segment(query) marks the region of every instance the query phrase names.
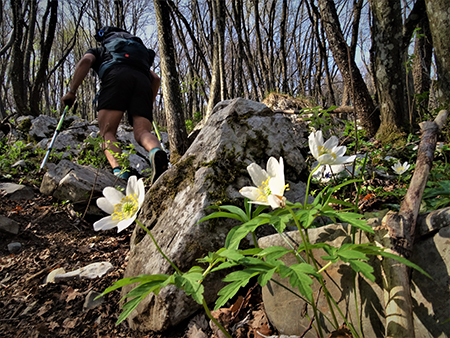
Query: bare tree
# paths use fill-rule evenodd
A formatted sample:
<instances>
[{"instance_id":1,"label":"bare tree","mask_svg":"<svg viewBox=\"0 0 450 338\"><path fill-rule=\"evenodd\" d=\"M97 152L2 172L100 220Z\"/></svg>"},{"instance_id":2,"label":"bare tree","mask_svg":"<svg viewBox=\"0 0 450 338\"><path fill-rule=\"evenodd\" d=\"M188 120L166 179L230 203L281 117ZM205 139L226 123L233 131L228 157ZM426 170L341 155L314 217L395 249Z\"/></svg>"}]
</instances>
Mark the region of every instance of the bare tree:
<instances>
[{"instance_id":1,"label":"bare tree","mask_svg":"<svg viewBox=\"0 0 450 338\"><path fill-rule=\"evenodd\" d=\"M354 60L351 59L348 47L343 37L336 9L333 1L329 0L319 0L319 4L321 12L321 16L327 35L329 46L332 51L334 59L339 69L344 81L345 85L351 88L351 95L354 106L360 117L362 127L366 130L369 136L374 136L378 130L380 123L378 112L373 102L363 78Z\"/></svg>"},{"instance_id":2,"label":"bare tree","mask_svg":"<svg viewBox=\"0 0 450 338\"><path fill-rule=\"evenodd\" d=\"M187 149L187 135L184 116L181 110L181 96L177 68L176 70L175 51L173 40L170 18L170 8L165 0L154 0L154 4L157 23L158 33L159 48L161 63L162 81L163 89L164 107L166 114L167 124L169 136L169 141L171 152L171 156L175 158L184 154Z\"/></svg>"},{"instance_id":3,"label":"bare tree","mask_svg":"<svg viewBox=\"0 0 450 338\"><path fill-rule=\"evenodd\" d=\"M55 34L57 19L57 15L58 1L54 0L49 0L47 6L46 13L50 11L50 17L47 32L45 31L47 18L47 14L43 16L43 20L41 36L41 48L40 52L41 58L37 74L32 86L30 96L31 114L35 116L40 115L40 107L42 88L46 81L46 73L48 69L49 58Z\"/></svg>"},{"instance_id":4,"label":"bare tree","mask_svg":"<svg viewBox=\"0 0 450 338\"><path fill-rule=\"evenodd\" d=\"M427 13L428 16L435 54L436 60L438 80L438 85L441 95L441 104L448 105L450 101L450 45L448 42L448 38L450 35L450 24L447 13L450 6L450 0L425 0Z\"/></svg>"}]
</instances>

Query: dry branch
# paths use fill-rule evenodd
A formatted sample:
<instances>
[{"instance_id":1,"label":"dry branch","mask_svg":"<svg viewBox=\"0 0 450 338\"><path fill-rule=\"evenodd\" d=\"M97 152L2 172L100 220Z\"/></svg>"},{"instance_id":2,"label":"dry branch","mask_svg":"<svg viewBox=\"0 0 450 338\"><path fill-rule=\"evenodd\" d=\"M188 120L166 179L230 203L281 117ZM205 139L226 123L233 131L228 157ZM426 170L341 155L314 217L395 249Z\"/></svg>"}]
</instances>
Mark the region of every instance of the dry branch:
<instances>
[{"instance_id":1,"label":"dry branch","mask_svg":"<svg viewBox=\"0 0 450 338\"><path fill-rule=\"evenodd\" d=\"M399 213L389 212L382 221L389 231L389 241L388 246L392 253L409 258L412 252L418 214L423 194L431 168L438 134L441 130L447 118L447 110L441 110L434 122L421 122L422 138L419 147L415 171L406 195L401 205ZM386 337L401 338L406 336L414 338L414 328L409 273L407 267L392 259L384 259L383 263L385 283Z\"/></svg>"}]
</instances>

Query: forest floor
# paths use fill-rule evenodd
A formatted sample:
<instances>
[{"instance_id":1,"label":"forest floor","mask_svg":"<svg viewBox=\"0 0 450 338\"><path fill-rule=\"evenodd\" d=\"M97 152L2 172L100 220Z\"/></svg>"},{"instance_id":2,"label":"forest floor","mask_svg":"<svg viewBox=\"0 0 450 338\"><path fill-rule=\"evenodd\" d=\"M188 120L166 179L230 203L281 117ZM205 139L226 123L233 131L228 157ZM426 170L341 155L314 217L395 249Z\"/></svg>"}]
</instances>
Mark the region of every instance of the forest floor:
<instances>
[{"instance_id":1,"label":"forest floor","mask_svg":"<svg viewBox=\"0 0 450 338\"><path fill-rule=\"evenodd\" d=\"M0 233L0 337L126 337L171 338L187 337L188 323L180 324L178 328L162 333L143 333L132 330L126 321L116 326L116 322L121 311L119 303L121 292L117 290L106 295L103 304L91 309L84 309L85 297L92 290L100 293L123 276L127 263L130 239L133 227L126 229L119 234L115 231L95 232L90 222L72 217L68 206L50 197L41 195L37 186L34 187L35 198L30 200L14 201L0 196L0 215L14 220L21 226L18 235ZM44 278L54 269L62 267L69 272L95 262L109 261L114 267L113 271L98 279L79 279L43 284ZM259 288L253 288L252 304L264 313ZM20 252L13 254L8 251L7 244L19 241L22 245ZM240 337L247 337L247 332L241 332Z\"/></svg>"}]
</instances>

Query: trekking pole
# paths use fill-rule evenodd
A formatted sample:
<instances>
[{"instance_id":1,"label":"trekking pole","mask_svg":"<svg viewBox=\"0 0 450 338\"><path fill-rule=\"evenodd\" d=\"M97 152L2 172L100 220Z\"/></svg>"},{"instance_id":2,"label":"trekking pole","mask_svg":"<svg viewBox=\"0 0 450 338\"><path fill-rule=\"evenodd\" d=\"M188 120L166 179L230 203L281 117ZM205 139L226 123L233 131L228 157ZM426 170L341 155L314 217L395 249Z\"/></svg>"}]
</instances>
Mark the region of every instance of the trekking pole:
<instances>
[{"instance_id":1,"label":"trekking pole","mask_svg":"<svg viewBox=\"0 0 450 338\"><path fill-rule=\"evenodd\" d=\"M38 172L42 172L41 171L45 164L50 154L58 133L61 128L63 121L67 112L69 108L68 104L65 108L61 117L58 124L51 141L44 158L42 162Z\"/></svg>"},{"instance_id":2,"label":"trekking pole","mask_svg":"<svg viewBox=\"0 0 450 338\"><path fill-rule=\"evenodd\" d=\"M163 151L165 151L167 155L167 152L164 145L164 144L160 135L156 124L154 120L152 121L153 127L154 129L158 139L161 145ZM171 167L170 160L168 163L169 167Z\"/></svg>"}]
</instances>

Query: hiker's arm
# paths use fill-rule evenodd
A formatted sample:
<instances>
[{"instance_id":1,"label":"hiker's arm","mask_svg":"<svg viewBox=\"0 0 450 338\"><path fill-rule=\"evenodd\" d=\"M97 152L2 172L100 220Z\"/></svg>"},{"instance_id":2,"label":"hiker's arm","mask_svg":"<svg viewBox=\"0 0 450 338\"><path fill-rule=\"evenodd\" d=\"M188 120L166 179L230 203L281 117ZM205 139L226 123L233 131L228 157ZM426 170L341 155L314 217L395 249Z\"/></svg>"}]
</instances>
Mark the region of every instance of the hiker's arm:
<instances>
[{"instance_id":1,"label":"hiker's arm","mask_svg":"<svg viewBox=\"0 0 450 338\"><path fill-rule=\"evenodd\" d=\"M93 54L87 53L80 60L77 64L74 72L68 92L61 99L65 105L72 106L75 100L76 94L77 89L81 84L88 73L92 65L96 59Z\"/></svg>"},{"instance_id":2,"label":"hiker's arm","mask_svg":"<svg viewBox=\"0 0 450 338\"><path fill-rule=\"evenodd\" d=\"M153 101L151 102L155 102L156 97L159 89L160 88L161 80L159 76L154 72L151 70L150 69L151 83L152 92L153 96L152 99Z\"/></svg>"}]
</instances>

